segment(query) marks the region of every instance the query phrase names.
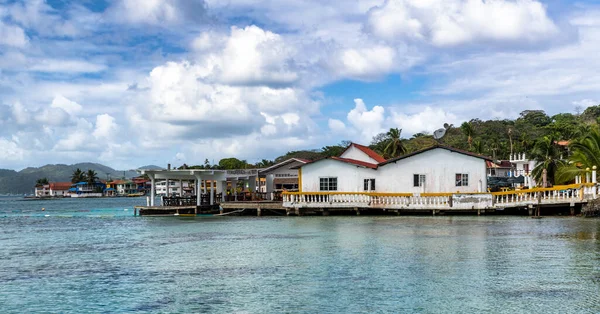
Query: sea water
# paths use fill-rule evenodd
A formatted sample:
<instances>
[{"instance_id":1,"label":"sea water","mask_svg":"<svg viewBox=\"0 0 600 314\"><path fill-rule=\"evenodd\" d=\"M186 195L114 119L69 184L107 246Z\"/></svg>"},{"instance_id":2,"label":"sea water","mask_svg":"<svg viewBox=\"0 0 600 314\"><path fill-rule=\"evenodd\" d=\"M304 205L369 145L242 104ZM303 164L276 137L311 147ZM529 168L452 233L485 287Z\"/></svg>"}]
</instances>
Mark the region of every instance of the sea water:
<instances>
[{"instance_id":1,"label":"sea water","mask_svg":"<svg viewBox=\"0 0 600 314\"><path fill-rule=\"evenodd\" d=\"M416 313L600 313L600 220L569 217L548 217L536 220L525 217L492 216L430 217L426 216L352 217L220 217L216 218L150 217L133 217L133 206L145 204L145 198L30 200L0 198L0 313Z\"/></svg>"}]
</instances>

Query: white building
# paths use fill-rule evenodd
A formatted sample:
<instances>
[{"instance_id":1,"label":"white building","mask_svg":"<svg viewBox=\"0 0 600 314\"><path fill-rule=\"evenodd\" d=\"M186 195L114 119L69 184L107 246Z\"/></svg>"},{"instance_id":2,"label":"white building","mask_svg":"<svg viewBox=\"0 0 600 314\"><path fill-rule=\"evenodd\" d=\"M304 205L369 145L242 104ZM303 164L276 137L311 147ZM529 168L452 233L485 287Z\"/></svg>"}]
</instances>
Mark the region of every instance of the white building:
<instances>
[{"instance_id":1,"label":"white building","mask_svg":"<svg viewBox=\"0 0 600 314\"><path fill-rule=\"evenodd\" d=\"M171 195L181 196L185 195L187 190L191 189L193 191L192 185L189 181L185 180L163 180L156 182L156 195L161 196L168 196L166 195L173 196ZM167 181L168 183L168 189L167 186Z\"/></svg>"},{"instance_id":2,"label":"white building","mask_svg":"<svg viewBox=\"0 0 600 314\"><path fill-rule=\"evenodd\" d=\"M533 179L531 175L532 170L536 167L536 161L528 159L525 153L519 154L514 154L510 156L510 162L515 165L515 170L513 174L514 177L520 176L524 176L525 179L524 186L533 187L537 185Z\"/></svg>"},{"instance_id":3,"label":"white building","mask_svg":"<svg viewBox=\"0 0 600 314\"><path fill-rule=\"evenodd\" d=\"M291 158L267 168L263 169L259 172L259 175L266 178L265 185L261 185L259 191L268 193L268 199L272 199L272 192L279 192L285 190L296 190L299 188L298 183L298 167L310 161L298 158Z\"/></svg>"},{"instance_id":4,"label":"white building","mask_svg":"<svg viewBox=\"0 0 600 314\"><path fill-rule=\"evenodd\" d=\"M69 195L69 190L73 184L69 182L56 182L42 185L35 185L35 197L63 197Z\"/></svg>"},{"instance_id":5,"label":"white building","mask_svg":"<svg viewBox=\"0 0 600 314\"><path fill-rule=\"evenodd\" d=\"M486 162L489 158L471 153L440 145L429 148L386 161L380 156L366 147L353 144L339 157L334 157L323 159L300 166L301 172L301 192L314 192L327 191L350 192L413 193L465 193L486 191L487 187Z\"/></svg>"}]
</instances>

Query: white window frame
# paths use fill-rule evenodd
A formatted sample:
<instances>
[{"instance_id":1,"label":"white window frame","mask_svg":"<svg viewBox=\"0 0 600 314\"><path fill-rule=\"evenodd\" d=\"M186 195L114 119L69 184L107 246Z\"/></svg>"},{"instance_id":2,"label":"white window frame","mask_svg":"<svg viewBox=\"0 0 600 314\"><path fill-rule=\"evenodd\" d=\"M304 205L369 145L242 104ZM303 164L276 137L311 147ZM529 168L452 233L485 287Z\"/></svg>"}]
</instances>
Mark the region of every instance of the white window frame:
<instances>
[{"instance_id":1,"label":"white window frame","mask_svg":"<svg viewBox=\"0 0 600 314\"><path fill-rule=\"evenodd\" d=\"M337 191L338 189L338 182L337 177L319 177L319 191L325 191L323 192L332 191ZM322 184L322 180L327 180L327 185L325 189L323 189L324 185ZM335 178L335 189L333 189L332 182Z\"/></svg>"},{"instance_id":2,"label":"white window frame","mask_svg":"<svg viewBox=\"0 0 600 314\"><path fill-rule=\"evenodd\" d=\"M426 179L426 175L424 174L413 174L413 187L423 187L425 185ZM418 185L415 185L415 176L419 176L418 179Z\"/></svg>"},{"instance_id":3,"label":"white window frame","mask_svg":"<svg viewBox=\"0 0 600 314\"><path fill-rule=\"evenodd\" d=\"M375 178L367 178L363 180L363 187L364 191L375 191L376 183L376 182Z\"/></svg>"},{"instance_id":4,"label":"white window frame","mask_svg":"<svg viewBox=\"0 0 600 314\"><path fill-rule=\"evenodd\" d=\"M469 186L469 174L467 173L456 173L455 178L455 186L458 187L464 187ZM459 178L460 175L460 180Z\"/></svg>"}]
</instances>

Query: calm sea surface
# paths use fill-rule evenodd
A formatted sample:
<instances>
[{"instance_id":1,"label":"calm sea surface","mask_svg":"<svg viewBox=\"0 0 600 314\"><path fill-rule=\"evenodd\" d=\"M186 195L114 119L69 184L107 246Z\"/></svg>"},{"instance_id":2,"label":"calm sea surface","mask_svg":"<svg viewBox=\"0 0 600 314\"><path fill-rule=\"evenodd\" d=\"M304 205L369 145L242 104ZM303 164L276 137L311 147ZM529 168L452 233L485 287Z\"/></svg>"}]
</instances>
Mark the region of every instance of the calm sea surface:
<instances>
[{"instance_id":1,"label":"calm sea surface","mask_svg":"<svg viewBox=\"0 0 600 314\"><path fill-rule=\"evenodd\" d=\"M145 204L144 198L31 201L0 197L0 313L275 313L600 313L600 219L547 217L539 220L522 217L262 217L177 218L133 217L133 206Z\"/></svg>"}]
</instances>

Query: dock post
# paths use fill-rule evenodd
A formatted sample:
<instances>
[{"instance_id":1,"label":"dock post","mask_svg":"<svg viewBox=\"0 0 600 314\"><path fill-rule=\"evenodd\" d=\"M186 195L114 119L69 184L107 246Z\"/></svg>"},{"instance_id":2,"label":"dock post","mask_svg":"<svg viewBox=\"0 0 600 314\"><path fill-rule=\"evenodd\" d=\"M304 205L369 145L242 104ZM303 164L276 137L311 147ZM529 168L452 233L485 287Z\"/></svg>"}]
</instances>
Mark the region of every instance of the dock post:
<instances>
[{"instance_id":1,"label":"dock post","mask_svg":"<svg viewBox=\"0 0 600 314\"><path fill-rule=\"evenodd\" d=\"M195 206L194 212L195 216L196 214L197 216L198 206Z\"/></svg>"},{"instance_id":2,"label":"dock post","mask_svg":"<svg viewBox=\"0 0 600 314\"><path fill-rule=\"evenodd\" d=\"M481 209L477 209L477 215L480 216L481 214Z\"/></svg>"},{"instance_id":3,"label":"dock post","mask_svg":"<svg viewBox=\"0 0 600 314\"><path fill-rule=\"evenodd\" d=\"M530 205L528 205L528 212L529 216L533 216L533 207L530 203Z\"/></svg>"},{"instance_id":4,"label":"dock post","mask_svg":"<svg viewBox=\"0 0 600 314\"><path fill-rule=\"evenodd\" d=\"M435 216L436 214L435 210L432 210L432 216Z\"/></svg>"},{"instance_id":5,"label":"dock post","mask_svg":"<svg viewBox=\"0 0 600 314\"><path fill-rule=\"evenodd\" d=\"M134 216L137 216L137 208L134 207Z\"/></svg>"},{"instance_id":6,"label":"dock post","mask_svg":"<svg viewBox=\"0 0 600 314\"><path fill-rule=\"evenodd\" d=\"M330 214L328 210L324 209L320 209L322 210L322 215L325 216L329 216L329 214Z\"/></svg>"},{"instance_id":7,"label":"dock post","mask_svg":"<svg viewBox=\"0 0 600 314\"><path fill-rule=\"evenodd\" d=\"M575 204L576 203L572 202L570 204L570 215L573 216L575 215Z\"/></svg>"},{"instance_id":8,"label":"dock post","mask_svg":"<svg viewBox=\"0 0 600 314\"><path fill-rule=\"evenodd\" d=\"M355 212L356 210L356 215L359 216L360 216L360 212L358 208L354 208Z\"/></svg>"},{"instance_id":9,"label":"dock post","mask_svg":"<svg viewBox=\"0 0 600 314\"><path fill-rule=\"evenodd\" d=\"M295 210L295 214L298 216L300 216L300 208L296 208Z\"/></svg>"},{"instance_id":10,"label":"dock post","mask_svg":"<svg viewBox=\"0 0 600 314\"><path fill-rule=\"evenodd\" d=\"M286 208L286 216L290 216L290 209L288 208Z\"/></svg>"},{"instance_id":11,"label":"dock post","mask_svg":"<svg viewBox=\"0 0 600 314\"><path fill-rule=\"evenodd\" d=\"M261 208L259 207L257 207L257 216L260 217L261 215Z\"/></svg>"}]
</instances>

